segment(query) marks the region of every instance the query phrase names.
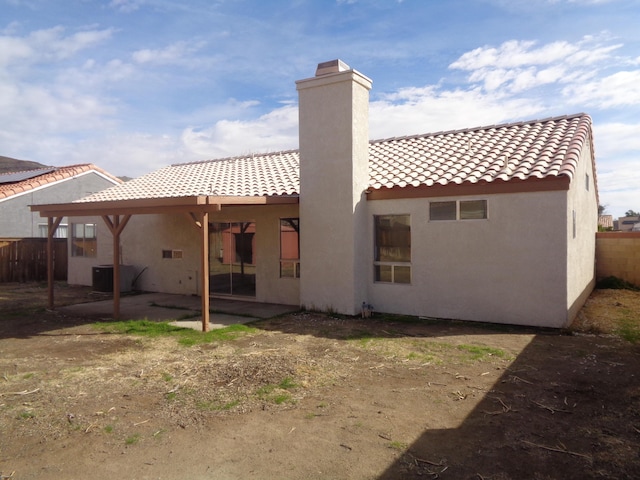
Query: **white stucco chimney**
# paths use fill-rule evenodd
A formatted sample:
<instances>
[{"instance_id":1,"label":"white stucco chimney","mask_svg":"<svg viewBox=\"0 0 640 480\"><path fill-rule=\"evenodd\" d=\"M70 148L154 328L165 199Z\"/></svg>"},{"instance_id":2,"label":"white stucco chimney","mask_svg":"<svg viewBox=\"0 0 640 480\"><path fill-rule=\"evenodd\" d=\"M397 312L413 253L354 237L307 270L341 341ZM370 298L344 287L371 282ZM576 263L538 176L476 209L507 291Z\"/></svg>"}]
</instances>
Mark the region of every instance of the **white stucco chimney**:
<instances>
[{"instance_id":1,"label":"white stucco chimney","mask_svg":"<svg viewBox=\"0 0 640 480\"><path fill-rule=\"evenodd\" d=\"M362 249L372 249L372 245L363 245L363 240L372 238L368 231L364 192L368 186L368 149L369 143L368 120L369 97L372 81L340 60L334 60L319 64L314 77L296 82L299 96L300 200L300 220L301 268L300 291L301 305L310 308L334 311L351 315L359 312L362 301L367 301L368 269L369 257Z\"/></svg>"}]
</instances>

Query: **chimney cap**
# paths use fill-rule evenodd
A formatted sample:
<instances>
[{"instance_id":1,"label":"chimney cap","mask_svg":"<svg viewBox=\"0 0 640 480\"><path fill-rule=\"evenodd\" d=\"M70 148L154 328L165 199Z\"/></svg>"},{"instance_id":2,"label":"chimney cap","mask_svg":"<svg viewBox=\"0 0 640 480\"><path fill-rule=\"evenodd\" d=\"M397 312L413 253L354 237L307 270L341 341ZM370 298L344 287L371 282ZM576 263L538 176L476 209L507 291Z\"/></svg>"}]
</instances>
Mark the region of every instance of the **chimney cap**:
<instances>
[{"instance_id":1,"label":"chimney cap","mask_svg":"<svg viewBox=\"0 0 640 480\"><path fill-rule=\"evenodd\" d=\"M339 59L335 59L330 61L319 63L317 67L315 75L316 77L324 75L342 72L350 70L350 67L346 63Z\"/></svg>"}]
</instances>

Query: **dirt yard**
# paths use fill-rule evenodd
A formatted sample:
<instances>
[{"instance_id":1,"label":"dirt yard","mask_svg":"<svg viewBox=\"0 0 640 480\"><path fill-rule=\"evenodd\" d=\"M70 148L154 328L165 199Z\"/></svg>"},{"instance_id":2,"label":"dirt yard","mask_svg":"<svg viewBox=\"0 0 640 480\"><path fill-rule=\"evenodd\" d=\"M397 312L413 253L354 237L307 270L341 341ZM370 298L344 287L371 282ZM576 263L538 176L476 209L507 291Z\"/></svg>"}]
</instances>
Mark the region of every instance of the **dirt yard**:
<instances>
[{"instance_id":1,"label":"dirt yard","mask_svg":"<svg viewBox=\"0 0 640 480\"><path fill-rule=\"evenodd\" d=\"M259 322L237 337L184 347L175 337L123 334L44 309L47 289L40 285L1 285L0 290L0 478L25 479L471 479L640 479L640 291L596 290L571 331L562 332L440 321L380 317L367 320L301 313ZM91 300L88 290L58 287L56 301Z\"/></svg>"}]
</instances>

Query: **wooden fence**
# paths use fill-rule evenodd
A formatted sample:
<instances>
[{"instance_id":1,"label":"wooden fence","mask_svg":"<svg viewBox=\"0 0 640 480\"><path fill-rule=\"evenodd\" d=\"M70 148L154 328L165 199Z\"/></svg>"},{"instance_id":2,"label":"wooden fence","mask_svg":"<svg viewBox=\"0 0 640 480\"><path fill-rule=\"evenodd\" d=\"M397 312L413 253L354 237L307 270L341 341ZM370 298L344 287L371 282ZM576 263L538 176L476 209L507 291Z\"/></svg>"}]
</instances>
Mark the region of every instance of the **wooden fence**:
<instances>
[{"instance_id":1,"label":"wooden fence","mask_svg":"<svg viewBox=\"0 0 640 480\"><path fill-rule=\"evenodd\" d=\"M47 281L47 238L25 238L23 239L0 239L0 282ZM67 239L54 239L54 279L65 281L67 277L68 256L67 251Z\"/></svg>"}]
</instances>

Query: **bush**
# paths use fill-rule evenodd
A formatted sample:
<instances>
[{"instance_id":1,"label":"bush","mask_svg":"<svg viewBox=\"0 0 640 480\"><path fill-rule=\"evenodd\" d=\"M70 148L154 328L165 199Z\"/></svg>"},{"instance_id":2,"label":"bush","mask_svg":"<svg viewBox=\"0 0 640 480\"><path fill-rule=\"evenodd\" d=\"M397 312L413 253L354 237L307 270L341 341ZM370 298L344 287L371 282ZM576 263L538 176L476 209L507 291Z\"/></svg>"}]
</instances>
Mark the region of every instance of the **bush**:
<instances>
[{"instance_id":1,"label":"bush","mask_svg":"<svg viewBox=\"0 0 640 480\"><path fill-rule=\"evenodd\" d=\"M639 287L618 277L614 276L609 276L598 281L596 287L596 288L601 289L622 289L629 290L640 291Z\"/></svg>"}]
</instances>

